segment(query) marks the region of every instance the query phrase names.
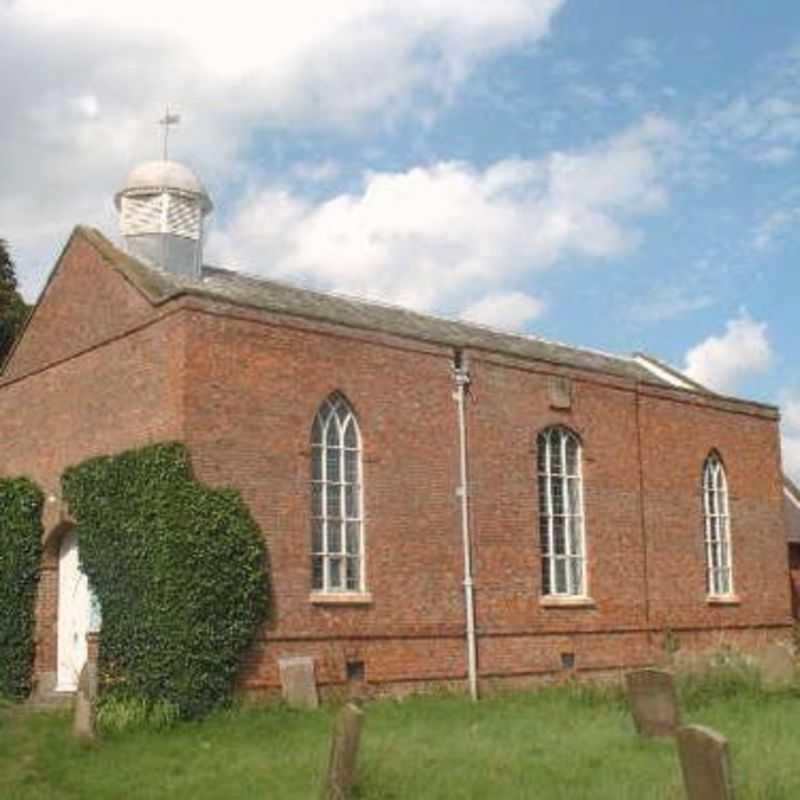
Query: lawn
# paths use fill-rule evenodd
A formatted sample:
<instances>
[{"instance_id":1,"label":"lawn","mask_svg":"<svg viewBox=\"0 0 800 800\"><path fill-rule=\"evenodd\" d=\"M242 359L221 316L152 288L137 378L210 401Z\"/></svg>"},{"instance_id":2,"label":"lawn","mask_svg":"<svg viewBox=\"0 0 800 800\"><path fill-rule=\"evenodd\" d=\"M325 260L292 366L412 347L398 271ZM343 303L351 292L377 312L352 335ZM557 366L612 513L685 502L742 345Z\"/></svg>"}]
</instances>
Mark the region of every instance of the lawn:
<instances>
[{"instance_id":1,"label":"lawn","mask_svg":"<svg viewBox=\"0 0 800 800\"><path fill-rule=\"evenodd\" d=\"M462 697L438 696L368 703L359 759L360 779L356 797L375 799L454 800L461 798L636 800L683 798L677 757L672 741L639 741L621 700L563 687L534 693L497 696L474 705ZM0 711L0 796L5 800L58 800L62 798L190 798L194 800L237 798L314 799L317 795L334 709L300 713L278 707L248 708L217 713L203 723L182 723L164 731L136 730L106 735L97 745L85 746L70 739L70 719L63 714L25 713L11 707ZM738 800L800 798L800 771L795 763L800 746L800 698L791 693L771 694L745 690L732 697L708 697L690 704L684 720L713 726L729 738Z\"/></svg>"}]
</instances>

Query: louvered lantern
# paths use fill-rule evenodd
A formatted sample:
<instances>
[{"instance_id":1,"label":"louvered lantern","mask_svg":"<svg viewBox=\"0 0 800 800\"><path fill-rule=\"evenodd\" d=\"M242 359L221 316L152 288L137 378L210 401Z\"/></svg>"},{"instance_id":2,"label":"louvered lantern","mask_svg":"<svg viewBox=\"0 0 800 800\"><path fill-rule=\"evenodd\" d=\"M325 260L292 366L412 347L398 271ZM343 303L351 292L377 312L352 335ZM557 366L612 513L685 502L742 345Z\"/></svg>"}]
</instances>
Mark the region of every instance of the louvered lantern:
<instances>
[{"instance_id":1,"label":"louvered lantern","mask_svg":"<svg viewBox=\"0 0 800 800\"><path fill-rule=\"evenodd\" d=\"M120 227L127 251L132 255L173 273L188 277L199 277L202 264L203 226L204 219L214 207L200 180L184 165L171 161L155 161L141 164L133 169L128 176L125 187L115 195L115 204L120 213Z\"/></svg>"}]
</instances>

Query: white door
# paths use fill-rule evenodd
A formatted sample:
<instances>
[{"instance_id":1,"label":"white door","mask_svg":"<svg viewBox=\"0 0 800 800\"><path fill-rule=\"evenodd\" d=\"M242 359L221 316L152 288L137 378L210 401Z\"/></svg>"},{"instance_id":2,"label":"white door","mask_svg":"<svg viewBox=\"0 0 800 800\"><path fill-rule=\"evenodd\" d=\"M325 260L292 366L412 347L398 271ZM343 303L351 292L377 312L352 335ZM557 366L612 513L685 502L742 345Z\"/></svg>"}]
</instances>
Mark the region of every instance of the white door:
<instances>
[{"instance_id":1,"label":"white door","mask_svg":"<svg viewBox=\"0 0 800 800\"><path fill-rule=\"evenodd\" d=\"M57 655L57 691L73 691L77 688L78 678L87 658L87 648L86 637L89 630L90 602L88 580L79 568L77 539L74 532L69 531L62 540L59 560L58 618L57 634L58 638Z\"/></svg>"}]
</instances>

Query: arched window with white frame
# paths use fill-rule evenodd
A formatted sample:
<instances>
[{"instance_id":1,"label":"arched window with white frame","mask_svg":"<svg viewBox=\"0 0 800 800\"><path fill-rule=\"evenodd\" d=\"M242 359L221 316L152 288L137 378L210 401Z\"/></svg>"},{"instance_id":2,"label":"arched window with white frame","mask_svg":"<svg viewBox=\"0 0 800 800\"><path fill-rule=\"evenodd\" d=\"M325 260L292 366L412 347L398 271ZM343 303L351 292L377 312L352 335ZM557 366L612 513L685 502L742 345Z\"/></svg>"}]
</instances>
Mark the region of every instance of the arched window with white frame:
<instances>
[{"instance_id":1,"label":"arched window with white frame","mask_svg":"<svg viewBox=\"0 0 800 800\"><path fill-rule=\"evenodd\" d=\"M362 493L361 439L355 415L345 397L337 392L328 397L317 412L312 427L311 490L311 586L314 593L365 592Z\"/></svg>"},{"instance_id":2,"label":"arched window with white frame","mask_svg":"<svg viewBox=\"0 0 800 800\"><path fill-rule=\"evenodd\" d=\"M704 462L702 483L704 518L704 540L706 556L706 575L707 593L711 596L729 596L733 594L731 542L727 484L724 466L717 452L712 452Z\"/></svg>"},{"instance_id":3,"label":"arched window with white frame","mask_svg":"<svg viewBox=\"0 0 800 800\"><path fill-rule=\"evenodd\" d=\"M542 591L543 596L586 596L586 567L581 454L581 444L576 434L564 427L556 426L541 431L537 437L537 464L539 507L539 534L541 555Z\"/></svg>"}]
</instances>

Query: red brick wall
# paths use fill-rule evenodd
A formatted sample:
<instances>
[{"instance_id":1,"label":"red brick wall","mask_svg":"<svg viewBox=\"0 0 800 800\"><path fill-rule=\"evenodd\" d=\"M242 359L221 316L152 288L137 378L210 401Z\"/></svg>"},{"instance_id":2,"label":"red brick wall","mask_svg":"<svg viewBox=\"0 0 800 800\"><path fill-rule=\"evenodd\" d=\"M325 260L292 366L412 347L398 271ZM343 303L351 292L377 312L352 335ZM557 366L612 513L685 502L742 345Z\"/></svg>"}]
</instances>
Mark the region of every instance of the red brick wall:
<instances>
[{"instance_id":1,"label":"red brick wall","mask_svg":"<svg viewBox=\"0 0 800 800\"><path fill-rule=\"evenodd\" d=\"M14 351L3 373L3 379L14 378L58 361L119 335L150 319L154 315L150 303L106 263L100 253L84 235L77 231L73 236L37 305L23 337Z\"/></svg>"},{"instance_id":2,"label":"red brick wall","mask_svg":"<svg viewBox=\"0 0 800 800\"><path fill-rule=\"evenodd\" d=\"M38 368L54 358L59 359L51 367L20 378L5 373L0 381L0 475L25 475L36 481L46 494L44 521L48 545L38 595L36 672L54 671L56 660L57 562L58 534L65 511L60 503L60 476L65 468L92 456L112 453L150 442L181 438L183 336L179 317L169 314L162 319L122 277L102 264L96 252L76 236L74 249L68 251L10 366ZM121 338L119 328L123 324L134 326L134 332ZM87 308L97 309L97 327L93 329ZM119 306L118 326L112 321L113 302Z\"/></svg>"},{"instance_id":3,"label":"red brick wall","mask_svg":"<svg viewBox=\"0 0 800 800\"><path fill-rule=\"evenodd\" d=\"M786 576L786 546L782 512L782 488L776 420L759 415L743 414L679 402L667 397L643 397L641 407L644 481L651 619L657 627L710 627L786 624L790 605ZM701 481L703 461L712 449L717 450L724 464L728 483L734 591L741 604L721 606L706 602Z\"/></svg>"},{"instance_id":4,"label":"red brick wall","mask_svg":"<svg viewBox=\"0 0 800 800\"><path fill-rule=\"evenodd\" d=\"M467 402L470 489L480 676L490 678L559 674L562 654L573 654L579 670L607 670L649 662L663 655L662 636L667 626L690 648L711 632L748 643L754 627L766 635L785 635L788 616L775 416L751 406L708 407L668 391L640 397L634 385L617 379L467 352L472 381ZM451 371L451 351L239 311L234 319L220 305L210 314L198 305L187 332L187 434L198 474L205 481L238 486L265 533L272 563L277 614L248 663L246 682L251 688L278 686L277 658L286 655L315 654L321 682L343 682L347 660L364 660L369 683L462 678L466 673L458 482L457 422ZM357 412L364 441L367 575L372 604L355 607L316 606L309 601L309 430L318 405L335 389L344 392ZM558 422L573 428L582 438L591 606L553 609L540 603L534 444L537 430ZM728 470L738 605L720 608L706 603L700 481L703 461L712 447L719 449ZM573 402L569 411L551 409L549 387L552 373L572 376Z\"/></svg>"},{"instance_id":5,"label":"red brick wall","mask_svg":"<svg viewBox=\"0 0 800 800\"><path fill-rule=\"evenodd\" d=\"M550 409L549 374L474 354L470 358L469 442L473 532L476 556L476 605L481 634L481 670L493 674L526 664L530 670L560 669L560 653L574 653L578 669L643 661L641 638L645 626L643 564L637 485L638 465L634 392L616 387L613 381L574 380L571 410ZM536 437L539 430L555 424L566 425L579 435L582 443L586 541L588 560L587 590L594 604L579 608L542 606L537 516ZM611 639L607 634L629 632L635 635Z\"/></svg>"},{"instance_id":6,"label":"red brick wall","mask_svg":"<svg viewBox=\"0 0 800 800\"><path fill-rule=\"evenodd\" d=\"M269 324L258 318L231 319L204 313L192 314L187 346L187 436L197 474L205 482L238 486L264 532L272 565L276 618L266 632L266 654L251 661L248 681L253 685L278 685L276 658L285 653L319 653L318 675L325 681L341 681L351 645L365 663L368 681L447 677L463 673L460 527L455 489L457 473L457 438L448 351L437 348L386 346L336 332ZM366 579L373 600L368 606L322 607L309 602L309 528L310 428L320 404L336 389L349 399L358 419L363 440Z\"/></svg>"},{"instance_id":7,"label":"red brick wall","mask_svg":"<svg viewBox=\"0 0 800 800\"><path fill-rule=\"evenodd\" d=\"M16 370L57 363L26 378L0 380L0 474L28 474L55 496L63 469L88 457L164 439L186 440L199 479L239 489L265 535L272 569L274 613L247 662L243 684L252 689L278 687L277 657L313 654L322 684L343 684L348 661L363 661L370 685L462 680L466 673L458 478L458 431L450 349L241 309L196 298L172 301L156 310L79 240L68 252L12 365ZM573 656L578 670L603 672L660 658L667 627L687 649L723 640L750 645L787 632L789 605L775 414L750 405L694 400L677 391L641 387L606 376L467 351L471 382L466 406L479 672L487 683L566 674L561 655ZM364 448L366 579L371 602L361 605L317 605L309 599L309 434L318 405L333 391L345 393L358 417ZM535 445L537 431L550 424L566 424L582 438L590 606L550 608L540 602ZM725 463L730 489L736 605L712 606L706 602L700 484L703 459L715 447ZM55 560L50 551L40 593L37 670L55 667ZM570 377L573 397L570 409L551 408L551 375ZM49 510L48 528L59 518Z\"/></svg>"}]
</instances>

